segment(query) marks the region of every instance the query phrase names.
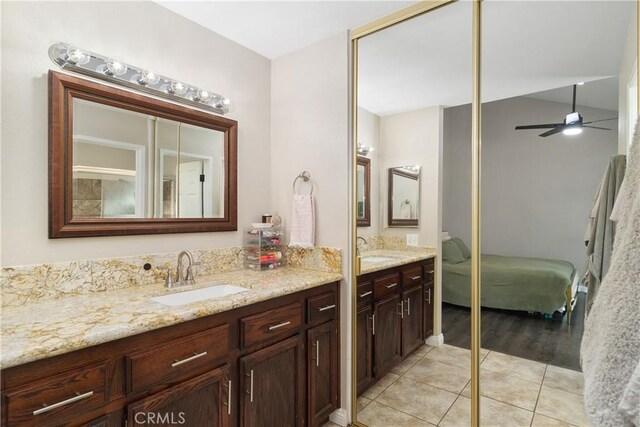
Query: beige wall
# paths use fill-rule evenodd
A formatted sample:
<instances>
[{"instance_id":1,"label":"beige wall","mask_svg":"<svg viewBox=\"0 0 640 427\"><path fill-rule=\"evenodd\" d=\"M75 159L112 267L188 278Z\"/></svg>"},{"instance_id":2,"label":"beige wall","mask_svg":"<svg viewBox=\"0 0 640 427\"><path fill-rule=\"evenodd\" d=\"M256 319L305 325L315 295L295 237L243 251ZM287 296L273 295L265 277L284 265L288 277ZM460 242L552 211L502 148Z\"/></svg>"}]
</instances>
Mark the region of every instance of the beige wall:
<instances>
[{"instance_id":1,"label":"beige wall","mask_svg":"<svg viewBox=\"0 0 640 427\"><path fill-rule=\"evenodd\" d=\"M538 136L541 131L515 131L515 125L530 123L548 123L550 117L563 117L571 105L527 98L514 98L483 104L482 137L482 252L490 254L560 259L570 261L580 270L585 266L584 234L596 191L611 157L617 152L617 131L586 130L576 137L561 135L544 138ZM444 115L444 199L443 228L454 237L460 237L470 247L471 201L470 187L471 177L471 113L470 104L446 109ZM579 106L579 112L587 119L615 117L615 112Z\"/></svg>"},{"instance_id":2,"label":"beige wall","mask_svg":"<svg viewBox=\"0 0 640 427\"><path fill-rule=\"evenodd\" d=\"M628 143L631 136L630 127L632 130L637 118L631 116L628 106L629 99L628 94L628 86L633 79L633 74L637 72L637 53L638 33L637 20L633 17L630 22L623 52L623 56L620 64L619 79L618 107L619 111L618 130L618 153L623 154L627 154L628 150Z\"/></svg>"},{"instance_id":3,"label":"beige wall","mask_svg":"<svg viewBox=\"0 0 640 427\"><path fill-rule=\"evenodd\" d=\"M2 233L2 261L3 266L172 251L241 245L241 232L208 233L144 236L66 239L48 240L47 168L47 71L57 68L48 57L48 48L53 43L63 41L129 62L177 79L224 94L233 101L235 109L227 116L239 121L238 162L239 227L254 221L270 207L270 60L181 17L152 2L2 2L1 24L2 76L2 145L1 149L2 197L1 227Z\"/></svg>"},{"instance_id":4,"label":"beige wall","mask_svg":"<svg viewBox=\"0 0 640 427\"><path fill-rule=\"evenodd\" d=\"M348 36L346 31L337 35L272 61L272 76L271 177L272 211L277 211L283 218L285 225L290 223L293 179L303 171L308 169L315 184L314 193L316 204L316 245L340 248L343 256L343 275L348 278L351 274L350 257L350 181L349 111ZM350 280L346 279L341 290L341 347L341 407L349 411L351 398L349 384L351 373L350 351L351 345L351 305ZM256 176L256 187L261 188L265 182Z\"/></svg>"}]
</instances>

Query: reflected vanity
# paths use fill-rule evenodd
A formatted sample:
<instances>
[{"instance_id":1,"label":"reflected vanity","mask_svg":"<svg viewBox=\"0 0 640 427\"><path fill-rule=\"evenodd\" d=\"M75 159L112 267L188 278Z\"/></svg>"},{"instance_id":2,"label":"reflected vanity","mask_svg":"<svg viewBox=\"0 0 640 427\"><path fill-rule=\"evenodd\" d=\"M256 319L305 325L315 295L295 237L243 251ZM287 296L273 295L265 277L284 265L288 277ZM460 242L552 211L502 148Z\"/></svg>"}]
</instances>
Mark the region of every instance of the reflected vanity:
<instances>
[{"instance_id":1,"label":"reflected vanity","mask_svg":"<svg viewBox=\"0 0 640 427\"><path fill-rule=\"evenodd\" d=\"M237 122L222 117L59 73L50 72L51 125L50 144L50 238L135 234L237 230L236 206Z\"/></svg>"}]
</instances>

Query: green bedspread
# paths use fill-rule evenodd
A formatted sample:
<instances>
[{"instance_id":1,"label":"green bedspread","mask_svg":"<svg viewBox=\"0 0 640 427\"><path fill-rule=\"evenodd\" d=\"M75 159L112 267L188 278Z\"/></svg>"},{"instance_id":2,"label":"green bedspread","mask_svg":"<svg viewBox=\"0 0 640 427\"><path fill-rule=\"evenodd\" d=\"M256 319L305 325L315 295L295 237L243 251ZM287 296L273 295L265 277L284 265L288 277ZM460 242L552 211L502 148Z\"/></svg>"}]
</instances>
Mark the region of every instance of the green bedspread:
<instances>
[{"instance_id":1,"label":"green bedspread","mask_svg":"<svg viewBox=\"0 0 640 427\"><path fill-rule=\"evenodd\" d=\"M493 255L482 255L481 275L482 279L482 294L481 303L483 307L551 313L565 305L566 300L565 291L571 284L574 267L571 263L565 261L533 258L510 257ZM456 264L442 262L443 302L470 307L470 276L471 260L467 260Z\"/></svg>"}]
</instances>

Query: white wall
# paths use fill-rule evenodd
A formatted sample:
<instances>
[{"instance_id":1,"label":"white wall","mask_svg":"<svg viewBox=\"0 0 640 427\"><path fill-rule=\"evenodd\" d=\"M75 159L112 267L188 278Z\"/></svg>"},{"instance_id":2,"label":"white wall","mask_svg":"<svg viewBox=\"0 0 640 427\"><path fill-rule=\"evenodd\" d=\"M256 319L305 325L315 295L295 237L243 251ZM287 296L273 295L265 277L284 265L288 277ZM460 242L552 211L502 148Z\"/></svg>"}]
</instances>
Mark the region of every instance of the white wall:
<instances>
[{"instance_id":1,"label":"white wall","mask_svg":"<svg viewBox=\"0 0 640 427\"><path fill-rule=\"evenodd\" d=\"M571 109L570 105L526 98L512 98L483 104L482 143L482 252L503 255L552 258L570 261L580 270L585 264L584 235L594 196L611 156L617 154L617 131L585 130L581 135L570 137L563 135L541 138L538 131L514 131L515 124L547 123L555 117L562 117ZM470 105L446 109L444 113L444 199L443 226L452 236L461 238L470 246L471 118ZM578 107L586 121L615 116L615 112L584 107Z\"/></svg>"},{"instance_id":2,"label":"white wall","mask_svg":"<svg viewBox=\"0 0 640 427\"><path fill-rule=\"evenodd\" d=\"M238 156L238 223L241 227L255 220L270 207L270 60L181 17L152 2L2 2L1 26L2 74L2 145L1 149L2 197L1 227L2 231L2 261L3 266L172 251L241 245L241 232L205 233L145 236L60 239L48 240L47 168L47 71L57 68L48 57L48 48L53 43L63 41L143 67L225 95L233 101L236 109L227 116L239 121ZM323 138L325 126L316 131L318 140ZM320 189L325 196L332 188L324 187ZM336 141L323 141L332 148ZM322 236L321 243L331 240ZM318 97L308 102L315 105Z\"/></svg>"},{"instance_id":3,"label":"white wall","mask_svg":"<svg viewBox=\"0 0 640 427\"><path fill-rule=\"evenodd\" d=\"M358 227L357 231L358 235L367 238L371 236L376 236L380 234L381 224L379 204L380 196L380 117L359 106L358 111L358 142L373 148L366 157L371 160L370 167L370 211L371 219L369 227Z\"/></svg>"},{"instance_id":4,"label":"white wall","mask_svg":"<svg viewBox=\"0 0 640 427\"><path fill-rule=\"evenodd\" d=\"M343 257L343 273L346 278L351 278L350 226L351 222L350 166L349 123L349 71L348 34L345 32L332 37L272 61L272 95L271 162L272 210L279 212L286 224L290 223L293 179L303 171L307 169L316 185L314 192L316 203L316 245L329 246L341 248ZM341 407L350 412L351 393L349 384L351 376L351 303L350 280L346 279L341 291L341 381ZM261 188L265 181L256 176L256 186Z\"/></svg>"},{"instance_id":5,"label":"white wall","mask_svg":"<svg viewBox=\"0 0 640 427\"><path fill-rule=\"evenodd\" d=\"M638 112L637 107L637 88L635 94L630 97L628 92L630 83L637 72L637 54L638 32L636 14L630 21L620 66L619 77L618 107L619 111L618 131L619 135L618 144L618 153L623 154L627 154L630 141L637 117L635 117ZM635 101L636 105L629 108L629 103ZM635 85L639 84L636 79Z\"/></svg>"},{"instance_id":6,"label":"white wall","mask_svg":"<svg viewBox=\"0 0 640 427\"><path fill-rule=\"evenodd\" d=\"M409 232L418 234L418 246L429 246L438 247L440 230L439 217L440 206L439 191L441 169L440 163L442 148L442 127L443 111L441 107L432 107L404 113L387 116L380 118L380 195L378 203L378 208L380 212L382 235L405 237ZM387 206L388 192L388 169L393 167L410 165L421 165L420 192L419 228L389 227Z\"/></svg>"}]
</instances>

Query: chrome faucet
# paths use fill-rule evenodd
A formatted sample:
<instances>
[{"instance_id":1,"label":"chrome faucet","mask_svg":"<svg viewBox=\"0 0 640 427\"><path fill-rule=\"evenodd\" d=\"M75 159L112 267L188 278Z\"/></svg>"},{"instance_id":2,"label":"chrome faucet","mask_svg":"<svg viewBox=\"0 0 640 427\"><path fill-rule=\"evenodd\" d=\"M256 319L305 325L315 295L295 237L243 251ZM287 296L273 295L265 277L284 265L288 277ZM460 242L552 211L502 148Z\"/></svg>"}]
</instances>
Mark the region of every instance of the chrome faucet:
<instances>
[{"instance_id":1,"label":"chrome faucet","mask_svg":"<svg viewBox=\"0 0 640 427\"><path fill-rule=\"evenodd\" d=\"M188 251L181 251L178 256L178 261L176 275L176 280L174 281L169 269L166 281L165 286L170 288L177 286L192 285L196 283L194 274L193 267L200 265L200 262L194 262L192 254ZM188 264L186 268L186 276L183 266L183 256L187 256L188 260Z\"/></svg>"},{"instance_id":2,"label":"chrome faucet","mask_svg":"<svg viewBox=\"0 0 640 427\"><path fill-rule=\"evenodd\" d=\"M364 241L364 245L367 245L367 241L362 237L361 236L357 236L356 243L356 252L357 256L360 256L360 246L358 243L361 239L363 243Z\"/></svg>"}]
</instances>

